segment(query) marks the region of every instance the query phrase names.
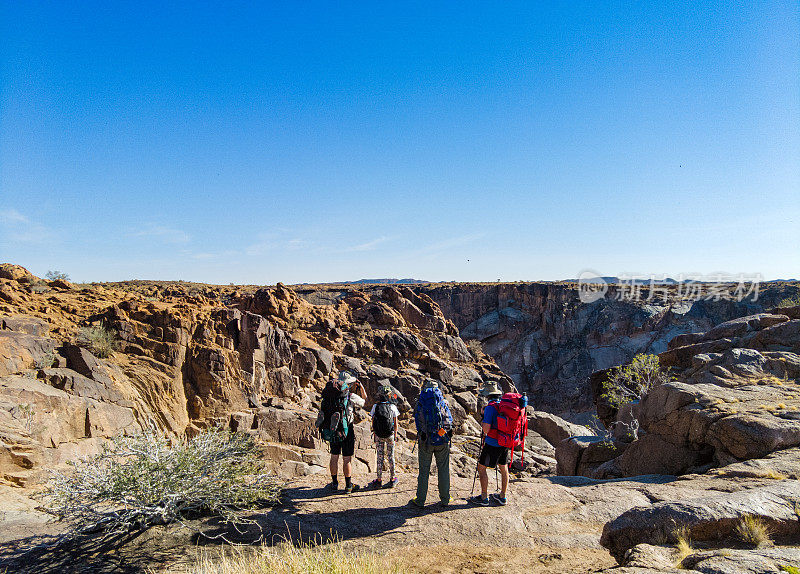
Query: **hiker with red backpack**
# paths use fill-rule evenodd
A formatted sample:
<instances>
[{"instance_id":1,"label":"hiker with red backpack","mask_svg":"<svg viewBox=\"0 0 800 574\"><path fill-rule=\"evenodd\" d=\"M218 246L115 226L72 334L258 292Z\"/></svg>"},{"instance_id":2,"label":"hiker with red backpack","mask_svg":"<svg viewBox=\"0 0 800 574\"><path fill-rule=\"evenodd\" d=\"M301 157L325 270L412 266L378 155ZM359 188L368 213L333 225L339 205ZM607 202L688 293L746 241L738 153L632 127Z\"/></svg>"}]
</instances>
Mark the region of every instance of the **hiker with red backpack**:
<instances>
[{"instance_id":1,"label":"hiker with red backpack","mask_svg":"<svg viewBox=\"0 0 800 574\"><path fill-rule=\"evenodd\" d=\"M524 453L524 440L527 433L527 396L514 393L505 393L497 400L490 401L484 409L482 424L482 449L478 460L477 471L480 480L481 494L470 498L468 502L485 507L493 503L503 505L507 503L507 491L509 479L509 465L513 460L514 449L519 448ZM498 468L501 476L501 491L488 496L488 468Z\"/></svg>"},{"instance_id":2,"label":"hiker with red backpack","mask_svg":"<svg viewBox=\"0 0 800 574\"><path fill-rule=\"evenodd\" d=\"M331 482L326 486L330 490L337 491L339 487L338 482L338 469L339 455L343 456L343 472L345 480L345 492L348 494L360 488L352 483L352 466L351 461L355 450L354 409L363 407L366 399L366 392L362 384L349 372L344 371L339 374L338 379L331 378L323 389L321 406L316 425L320 430L323 440L329 442L331 455L329 465L331 476Z\"/></svg>"},{"instance_id":3,"label":"hiker with red backpack","mask_svg":"<svg viewBox=\"0 0 800 574\"><path fill-rule=\"evenodd\" d=\"M411 499L409 504L423 508L427 497L428 483L432 459L436 458L439 497L441 505L446 506L453 502L450 493L450 446L453 418L449 407L436 381L429 379L424 384L414 411L414 417L417 431L419 470L417 490L415 498Z\"/></svg>"},{"instance_id":4,"label":"hiker with red backpack","mask_svg":"<svg viewBox=\"0 0 800 574\"><path fill-rule=\"evenodd\" d=\"M390 385L383 385L379 390L376 401L371 410L373 437L375 441L377 454L376 456L377 478L369 484L369 488L383 488L382 477L385 457L388 461L390 480L384 487L391 488L396 484L394 449L397 438L398 420L400 413L396 404L398 395Z\"/></svg>"}]
</instances>

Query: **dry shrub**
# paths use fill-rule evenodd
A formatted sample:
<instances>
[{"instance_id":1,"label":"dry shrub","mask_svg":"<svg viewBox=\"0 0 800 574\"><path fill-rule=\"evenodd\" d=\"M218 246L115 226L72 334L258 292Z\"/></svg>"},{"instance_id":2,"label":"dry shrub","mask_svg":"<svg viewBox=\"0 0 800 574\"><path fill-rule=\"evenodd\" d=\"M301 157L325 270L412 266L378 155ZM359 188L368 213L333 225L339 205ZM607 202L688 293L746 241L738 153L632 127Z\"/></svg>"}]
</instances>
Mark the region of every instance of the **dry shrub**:
<instances>
[{"instance_id":1,"label":"dry shrub","mask_svg":"<svg viewBox=\"0 0 800 574\"><path fill-rule=\"evenodd\" d=\"M676 564L679 568L684 559L693 553L694 549L691 545L691 530L688 526L683 526L675 529L673 536L676 541L675 545L678 552L678 559Z\"/></svg>"},{"instance_id":2,"label":"dry shrub","mask_svg":"<svg viewBox=\"0 0 800 574\"><path fill-rule=\"evenodd\" d=\"M745 515L738 522L736 528L736 533L743 542L757 548L771 543L770 530L768 525L758 517L750 515Z\"/></svg>"},{"instance_id":3,"label":"dry shrub","mask_svg":"<svg viewBox=\"0 0 800 574\"><path fill-rule=\"evenodd\" d=\"M96 356L102 358L108 358L118 347L118 343L113 333L109 330L100 326L93 326L91 327L84 327L80 329L77 341L78 345L82 346L90 350Z\"/></svg>"},{"instance_id":4,"label":"dry shrub","mask_svg":"<svg viewBox=\"0 0 800 574\"><path fill-rule=\"evenodd\" d=\"M212 428L190 439L168 439L152 428L132 437L118 437L105 446L99 455L70 463L72 472L55 474L42 495L48 512L70 524L70 536L92 532L121 533L158 524L180 523L197 515L216 515L231 523L248 523L240 511L247 508L276 503L283 483L266 471L261 449L250 435L234 433Z\"/></svg>"}]
</instances>

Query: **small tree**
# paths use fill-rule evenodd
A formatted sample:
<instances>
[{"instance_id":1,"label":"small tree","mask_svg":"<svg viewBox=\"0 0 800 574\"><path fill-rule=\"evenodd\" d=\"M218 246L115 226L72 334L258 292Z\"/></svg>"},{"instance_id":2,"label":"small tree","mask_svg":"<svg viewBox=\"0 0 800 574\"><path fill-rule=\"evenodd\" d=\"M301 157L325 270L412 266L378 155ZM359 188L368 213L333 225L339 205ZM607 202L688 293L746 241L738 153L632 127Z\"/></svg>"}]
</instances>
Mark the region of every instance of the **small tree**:
<instances>
[{"instance_id":1,"label":"small tree","mask_svg":"<svg viewBox=\"0 0 800 574\"><path fill-rule=\"evenodd\" d=\"M64 281L70 281L69 275L63 272L56 270L49 270L44 277L50 281L55 281L59 280Z\"/></svg>"},{"instance_id":2,"label":"small tree","mask_svg":"<svg viewBox=\"0 0 800 574\"><path fill-rule=\"evenodd\" d=\"M648 392L651 388L670 381L671 379L666 369L661 369L657 355L637 354L629 364L612 369L607 380L604 384L604 391L601 396L614 408L619 408L624 405L640 398Z\"/></svg>"},{"instance_id":3,"label":"small tree","mask_svg":"<svg viewBox=\"0 0 800 574\"><path fill-rule=\"evenodd\" d=\"M115 438L96 456L70 463L73 471L66 473L56 473L42 495L50 513L72 525L69 535L95 532L122 533L158 524L181 523L188 518L202 514L216 515L231 523L240 524L249 522L238 511L259 504L275 504L283 486L277 478L266 471L261 451L254 439L249 435L214 429L203 431L194 438L169 440L154 429L149 429L137 436Z\"/></svg>"}]
</instances>

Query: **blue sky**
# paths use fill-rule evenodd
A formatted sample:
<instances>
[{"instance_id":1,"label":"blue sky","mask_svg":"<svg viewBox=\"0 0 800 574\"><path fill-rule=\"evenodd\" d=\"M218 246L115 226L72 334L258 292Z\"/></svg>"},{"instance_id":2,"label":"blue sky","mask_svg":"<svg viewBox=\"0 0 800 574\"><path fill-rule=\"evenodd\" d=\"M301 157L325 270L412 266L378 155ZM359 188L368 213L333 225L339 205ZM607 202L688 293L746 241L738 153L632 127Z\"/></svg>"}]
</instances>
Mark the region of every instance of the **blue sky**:
<instances>
[{"instance_id":1,"label":"blue sky","mask_svg":"<svg viewBox=\"0 0 800 574\"><path fill-rule=\"evenodd\" d=\"M587 267L604 274L760 272L767 278L800 276L800 9L798 2L716 3L579 2L303 3L189 3L165 8L162 3L0 2L0 260L22 264L39 275L56 268L81 281L141 278L247 283L340 281L365 277L413 277L434 280L530 280L574 277Z\"/></svg>"}]
</instances>

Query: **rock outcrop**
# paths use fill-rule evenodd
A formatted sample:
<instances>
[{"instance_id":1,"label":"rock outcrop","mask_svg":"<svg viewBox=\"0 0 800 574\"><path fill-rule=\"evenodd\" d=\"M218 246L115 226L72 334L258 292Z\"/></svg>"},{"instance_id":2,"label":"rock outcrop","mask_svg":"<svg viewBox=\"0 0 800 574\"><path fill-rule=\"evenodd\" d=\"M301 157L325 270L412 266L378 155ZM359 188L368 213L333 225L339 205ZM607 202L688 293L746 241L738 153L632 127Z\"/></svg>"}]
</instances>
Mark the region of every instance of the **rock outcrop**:
<instances>
[{"instance_id":1,"label":"rock outcrop","mask_svg":"<svg viewBox=\"0 0 800 574\"><path fill-rule=\"evenodd\" d=\"M669 369L676 380L652 388L632 410L643 436L630 444L621 455L593 470L591 476L608 477L655 473L680 474L714 466L723 466L753 459L761 459L777 451L800 445L800 320L776 312L750 316L722 323L707 332L677 337L659 357L660 366ZM593 377L598 408L610 425L615 414L604 402L601 392L605 372Z\"/></svg>"},{"instance_id":2,"label":"rock outcrop","mask_svg":"<svg viewBox=\"0 0 800 574\"><path fill-rule=\"evenodd\" d=\"M638 289L639 300L634 299L620 285L611 285L605 298L587 304L580 302L576 283L518 283L489 284L423 284L404 289L427 296L438 305L444 317L453 322L464 340L477 340L520 390L526 391L537 409L582 422L578 414L593 409L589 378L591 373L629 362L637 353L660 353L666 351L668 342L679 335L705 332L722 322L763 311L797 291L794 284L763 284L756 301L751 296L740 301L729 296L694 299L684 290L682 294L676 286L659 286L651 292L647 285ZM302 296L316 302L331 304L349 295L354 286L305 286L297 290Z\"/></svg>"},{"instance_id":3,"label":"rock outcrop","mask_svg":"<svg viewBox=\"0 0 800 574\"><path fill-rule=\"evenodd\" d=\"M387 287L378 292L354 293L333 305L313 306L284 285L244 293L238 288L140 282L111 285L58 285L43 282L20 267L4 265L0 271L0 345L0 479L18 485L37 481L42 471L76 456L95 453L104 439L152 425L172 434L191 434L215 424L260 435L266 441L300 449L294 461L276 460L287 473L302 474L323 469L314 451L321 447L314 424L321 390L329 376L342 369L352 370L364 383L369 395L367 409L380 385L389 383L399 391L403 423L409 425L409 412L425 378L439 379L453 406L461 432L480 432L461 405L477 403L476 390L488 380L510 390L513 382L487 356L473 357L453 325L430 298L404 287ZM84 338L86 327L101 327L113 336L115 347L105 359ZM367 429L361 424L365 437L361 450L371 447Z\"/></svg>"}]
</instances>

